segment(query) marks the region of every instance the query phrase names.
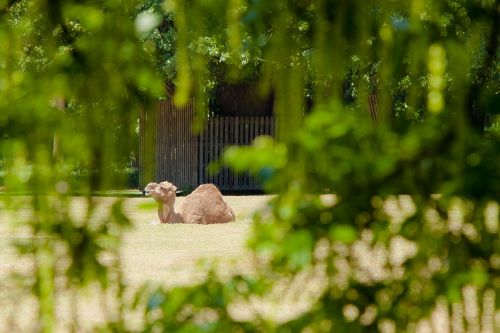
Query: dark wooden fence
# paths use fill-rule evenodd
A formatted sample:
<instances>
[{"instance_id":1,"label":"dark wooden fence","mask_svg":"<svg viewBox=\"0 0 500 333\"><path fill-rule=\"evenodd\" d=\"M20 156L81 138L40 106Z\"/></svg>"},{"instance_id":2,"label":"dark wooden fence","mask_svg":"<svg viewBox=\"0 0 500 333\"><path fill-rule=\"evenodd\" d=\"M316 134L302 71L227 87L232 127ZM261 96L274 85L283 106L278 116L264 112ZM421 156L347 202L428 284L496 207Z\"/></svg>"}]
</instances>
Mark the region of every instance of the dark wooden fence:
<instances>
[{"instance_id":1,"label":"dark wooden fence","mask_svg":"<svg viewBox=\"0 0 500 333\"><path fill-rule=\"evenodd\" d=\"M243 146L251 144L255 137L262 135L275 136L276 126L275 118L268 116L237 116L211 117L206 120L203 132L199 135L192 135L192 124L195 116L193 99L184 108L175 108L170 98L158 102L151 107L141 109L140 118L139 185L141 189L150 181L157 182L167 180L175 184L179 189L186 188L193 188L203 183L215 183L221 190L228 191L260 190L261 186L256 179L247 173L236 174L225 165L216 173L209 172L208 167L211 163L220 159L226 147L233 145ZM378 96L374 94L369 96L368 110L375 123L385 123L390 120L388 115L384 115L380 110Z\"/></svg>"},{"instance_id":2,"label":"dark wooden fence","mask_svg":"<svg viewBox=\"0 0 500 333\"><path fill-rule=\"evenodd\" d=\"M140 122L139 187L143 188L148 182L153 181L157 182L167 180L172 182L179 187L195 187L199 181L197 176L198 168L198 136L192 134L192 125L194 118L194 101L190 100L185 107L179 108L174 107L171 99L165 99L155 104L150 108L141 108Z\"/></svg>"},{"instance_id":3,"label":"dark wooden fence","mask_svg":"<svg viewBox=\"0 0 500 333\"><path fill-rule=\"evenodd\" d=\"M214 117L207 120L203 133L199 137L199 160L198 178L204 183L213 183L223 190L260 190L261 186L256 179L247 173L237 174L225 166L218 172L214 174L210 172L208 167L211 162L219 160L226 147L234 145L241 146L250 145L254 138L261 135L267 135L274 136L275 130L275 122L273 117L265 116L246 116L242 117L234 116L227 116L225 117Z\"/></svg>"},{"instance_id":4,"label":"dark wooden fence","mask_svg":"<svg viewBox=\"0 0 500 333\"><path fill-rule=\"evenodd\" d=\"M221 190L228 191L260 190L261 186L256 179L247 173L237 174L224 165L217 173L209 172L208 165L220 159L226 147L233 145L249 145L258 135L268 135L273 136L275 132L275 122L273 117L261 116L231 117L211 117L206 120L203 132L199 135L192 135L192 125L194 118L194 104L192 100L183 108L176 109L170 99L161 101L150 108L141 109L140 124L139 185L141 189L150 181L157 182L167 180L175 184L179 189L186 188L193 188L202 183L215 183Z\"/></svg>"}]
</instances>

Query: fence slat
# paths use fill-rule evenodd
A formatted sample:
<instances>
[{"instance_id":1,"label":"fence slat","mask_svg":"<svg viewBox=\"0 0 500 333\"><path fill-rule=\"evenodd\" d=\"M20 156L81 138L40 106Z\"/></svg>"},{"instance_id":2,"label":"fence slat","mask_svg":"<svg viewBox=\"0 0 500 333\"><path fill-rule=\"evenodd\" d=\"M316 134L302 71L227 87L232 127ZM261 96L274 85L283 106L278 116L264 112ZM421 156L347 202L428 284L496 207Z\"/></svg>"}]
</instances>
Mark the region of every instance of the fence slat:
<instances>
[{"instance_id":1,"label":"fence slat","mask_svg":"<svg viewBox=\"0 0 500 333\"><path fill-rule=\"evenodd\" d=\"M205 172L207 179L206 183L207 182L213 183L213 179L211 174L209 174L207 168L206 168L209 162L213 157L214 142L213 138L214 132L214 128L213 130L214 123L213 119L210 119L209 122L210 126L209 131L209 138L207 146L208 150L207 148L208 153L206 163L204 167Z\"/></svg>"},{"instance_id":2,"label":"fence slat","mask_svg":"<svg viewBox=\"0 0 500 333\"><path fill-rule=\"evenodd\" d=\"M258 119L254 118L250 121L252 121L252 129L251 142L253 145L253 141L256 137L258 132ZM254 177L250 175L250 188L253 190L255 186L255 177Z\"/></svg>"},{"instance_id":3,"label":"fence slat","mask_svg":"<svg viewBox=\"0 0 500 333\"><path fill-rule=\"evenodd\" d=\"M233 145L238 145L238 140L239 136L238 136L240 124L240 119L237 115L234 119L234 136ZM234 182L233 183L233 189L238 189L239 183L239 175L235 172L233 171Z\"/></svg>"},{"instance_id":4,"label":"fence slat","mask_svg":"<svg viewBox=\"0 0 500 333\"><path fill-rule=\"evenodd\" d=\"M228 145L228 123L229 119L228 117L224 117L224 143L221 158L223 157L223 154ZM223 167L224 187L227 188L229 187L229 181L228 177L229 177L228 171L228 167L224 164Z\"/></svg>"},{"instance_id":5,"label":"fence slat","mask_svg":"<svg viewBox=\"0 0 500 333\"><path fill-rule=\"evenodd\" d=\"M215 121L216 125L215 134L215 147L216 151L215 154L215 158L211 161L215 161L219 159L220 153L220 142L222 137L221 128L221 118L216 116ZM214 172L215 179L214 180L215 184L221 184L220 173L217 169L215 174Z\"/></svg>"}]
</instances>

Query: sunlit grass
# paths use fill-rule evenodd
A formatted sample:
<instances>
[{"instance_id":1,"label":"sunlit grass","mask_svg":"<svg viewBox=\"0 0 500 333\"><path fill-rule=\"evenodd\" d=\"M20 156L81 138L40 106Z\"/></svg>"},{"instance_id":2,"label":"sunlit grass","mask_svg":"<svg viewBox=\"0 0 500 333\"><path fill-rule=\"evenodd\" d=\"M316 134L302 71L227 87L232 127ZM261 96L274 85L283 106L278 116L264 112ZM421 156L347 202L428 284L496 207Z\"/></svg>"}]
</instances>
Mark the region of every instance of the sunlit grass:
<instances>
[{"instance_id":1,"label":"sunlit grass","mask_svg":"<svg viewBox=\"0 0 500 333\"><path fill-rule=\"evenodd\" d=\"M133 292L144 284L161 285L168 287L192 285L203 281L212 263L217 262L216 271L220 277L228 277L239 273L252 275L255 269L254 257L246 247L246 241L251 231L251 216L254 211L264 206L271 196L226 196L226 200L236 213L237 219L234 223L211 225L187 225L183 224L163 225L157 223L156 204L151 198L124 198L124 208L134 226L125 233L121 248L122 272L127 289L127 297L132 297ZM29 276L34 266L31 256L20 256L12 245L30 241L30 235L16 225L16 215L22 219L29 217L29 210L18 209L15 213L8 213L0 203L2 221L0 225L0 276L3 282L0 286L0 331L33 331L36 319L36 302L21 281L12 277L18 272ZM295 276L283 276L271 292L264 297L253 297L249 302L236 303L231 306L231 313L239 320L252 320L257 316L281 322L289 320L308 310L325 289L328 283L324 267L320 264ZM108 295L102 293L96 285L73 294L66 291L59 293L57 298L58 330L62 332L69 330L72 316L78 315L79 330L88 330L95 325L109 320L117 314L105 312L106 304L114 304L116 300ZM436 327L436 332L442 332L462 319L463 313L449 313L444 310L442 302L438 302L432 317L419 322L417 332L425 332L428 327ZM415 209L410 196L392 197L384 203L383 210L395 225L414 213ZM83 219L87 206L86 199L76 196L71 203L71 215L77 221ZM492 308L491 292L489 290L484 305L488 311L481 317L474 320L486 322L485 327L493 327L493 317L499 313ZM117 198L107 197L95 197L96 209L103 214ZM143 321L141 311L127 311L127 323L132 327L139 327ZM29 197L16 197L16 205L23 206L29 202ZM336 204L331 195L324 195L321 202ZM352 305L344 309L347 314L356 312ZM469 287L466 299L474 298ZM377 260L375 253L373 259L364 258L374 264ZM180 205L184 199L180 196L175 205ZM72 313L71 307L78 309ZM398 248L399 253L405 249ZM356 313L364 318L362 313Z\"/></svg>"},{"instance_id":2,"label":"sunlit grass","mask_svg":"<svg viewBox=\"0 0 500 333\"><path fill-rule=\"evenodd\" d=\"M219 262L218 271L223 277L238 273L248 273L252 270L251 255L245 246L250 230L252 212L261 207L269 200L271 196L229 196L224 198L235 212L237 219L234 223L211 225L157 225L156 204L151 198L124 198L124 209L134 225L125 233L121 249L122 271L124 281L131 292L146 283L160 284L166 286L189 285L202 281L207 272L207 266L199 263L214 260ZM30 209L11 211L7 211L0 200L0 277L2 281L0 285L0 332L16 330L28 332L33 330L36 313L36 301L17 279L7 279L18 273L32 274L34 265L31 256L22 256L16 252L14 245L30 241L30 233L22 231L17 222L30 217ZM92 286L89 290L77 293L76 303L82 324L87 329L106 319L103 302L114 302L110 299L100 300L100 291ZM59 295L57 309L59 319L58 328L62 331L67 331L70 318L70 308L73 296L66 292ZM71 204L71 214L75 221L83 220L88 205L84 197L74 197ZM114 201L120 199L111 197L95 197L96 210L104 214ZM27 205L30 197L14 197L15 206ZM183 198L179 197L176 201L176 206L182 204ZM139 322L137 313L131 320Z\"/></svg>"}]
</instances>

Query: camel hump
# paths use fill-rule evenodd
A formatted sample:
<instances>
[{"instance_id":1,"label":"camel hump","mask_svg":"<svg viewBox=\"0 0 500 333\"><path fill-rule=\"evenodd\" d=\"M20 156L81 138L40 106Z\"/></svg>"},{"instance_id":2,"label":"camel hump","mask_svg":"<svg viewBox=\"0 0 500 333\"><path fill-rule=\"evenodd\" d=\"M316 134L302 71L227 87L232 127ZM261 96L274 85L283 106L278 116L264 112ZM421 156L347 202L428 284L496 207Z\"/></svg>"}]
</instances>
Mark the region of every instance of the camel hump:
<instances>
[{"instance_id":1,"label":"camel hump","mask_svg":"<svg viewBox=\"0 0 500 333\"><path fill-rule=\"evenodd\" d=\"M199 193L201 192L212 191L216 190L214 191L220 192L219 189L213 184L209 183L207 184L203 184L197 187L193 193L195 192Z\"/></svg>"}]
</instances>

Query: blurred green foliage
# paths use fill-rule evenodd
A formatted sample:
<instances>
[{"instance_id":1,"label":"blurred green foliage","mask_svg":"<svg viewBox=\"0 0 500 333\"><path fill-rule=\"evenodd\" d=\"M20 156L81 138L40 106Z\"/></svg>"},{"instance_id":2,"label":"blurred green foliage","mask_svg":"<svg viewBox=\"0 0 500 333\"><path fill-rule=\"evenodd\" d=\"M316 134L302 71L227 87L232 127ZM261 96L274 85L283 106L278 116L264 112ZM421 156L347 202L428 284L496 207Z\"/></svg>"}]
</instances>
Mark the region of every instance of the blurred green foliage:
<instances>
[{"instance_id":1,"label":"blurred green foliage","mask_svg":"<svg viewBox=\"0 0 500 333\"><path fill-rule=\"evenodd\" d=\"M255 42L262 41L256 69L263 93L272 89L275 94L275 112L279 122L279 139L260 138L250 147L230 148L223 159L238 171L250 170L262 179L267 191L280 193L266 211L256 216L254 235L249 245L275 275L260 272L259 283L274 285L270 281L322 267L328 276L325 289L306 313L285 324L254 320L252 330L275 331L414 331L441 301L451 314L454 304L461 301L468 285L479 295L495 294L497 301L499 288L497 254L500 250L498 234L499 154L499 22L498 1L319 1L226 1L169 2L169 13L186 28L177 46L189 54L183 73L177 72L178 99L203 89L207 66L217 53L196 52L191 44L201 36L225 36L221 43L237 54L242 51L245 36L250 34ZM374 124L369 115L369 99L377 97L378 124ZM469 318L463 322L467 329L474 329L476 324ZM223 20L232 15L240 15L240 21ZM220 314L218 324L232 319ZM184 292L203 292L202 287ZM488 304L479 305L486 314Z\"/></svg>"},{"instance_id":2,"label":"blurred green foliage","mask_svg":"<svg viewBox=\"0 0 500 333\"><path fill-rule=\"evenodd\" d=\"M30 191L29 212L18 223L29 230L34 241L18 249L33 258L36 279L26 279L39 301L40 330L51 333L55 326L55 295L61 291L55 280L62 276L69 291L98 281L101 289L114 291L119 311L126 306L145 309L142 331L220 332L224 331L309 332L414 332L439 304L462 326L473 331L489 323L480 320L498 309L500 297L499 233L500 159L499 0L430 1L324 0L275 1L241 0L148 1L141 3L118 1L0 1L0 176L7 190L6 209L21 209L9 195L17 191ZM184 104L192 94L197 98L200 114L205 112L207 89L218 80L245 77L249 72L258 77L262 93L274 91L279 138L258 138L253 146L228 150L223 159L237 170L250 170L262 179L267 190L280 194L256 218L250 246L256 258L256 274L221 280L213 273L200 286L139 291L133 305L123 298L124 287L120 274L119 244L123 232L130 223L119 200L103 214L95 209L90 193L97 188L117 186L124 181L109 167L127 157L134 144L138 104L163 93L163 78L176 82L175 104ZM254 308L255 299L271 293L284 281L304 278L301 290L318 283L321 287L315 296L303 295L313 305L291 320L279 322ZM88 210L84 221L75 221L69 213L69 197L77 191L87 193ZM455 317L455 308L470 291L480 300L477 316ZM121 315L102 328L123 332L130 328ZM369 115L369 100L376 95L381 123L374 124ZM243 320L234 314L234 305L244 303L251 316ZM75 168L84 170L79 178L70 177ZM57 270L58 263L69 259L70 263Z\"/></svg>"},{"instance_id":3,"label":"blurred green foliage","mask_svg":"<svg viewBox=\"0 0 500 333\"><path fill-rule=\"evenodd\" d=\"M62 2L21 0L17 1L0 1L0 154L2 198L5 204L0 212L1 220L9 211L17 211L17 225L27 232L32 242L21 243L19 250L32 260L34 271L25 277L25 284L38 298L38 326L41 331L50 332L55 330L57 316L55 312L56 295L95 284L113 293L120 304L122 289L119 248L122 233L130 224L123 212L121 201L117 201L104 212L97 210L90 194L96 189L121 187L126 183L128 175L122 171L129 159L129 154L137 145L136 131L139 105L154 95L160 95L163 90L162 80L150 63L134 24L135 4L121 1L66 1ZM85 218L79 221L71 213L71 196L76 193L86 195ZM27 200L11 197L17 193L29 193ZM27 214L18 214L23 209Z\"/></svg>"}]
</instances>

